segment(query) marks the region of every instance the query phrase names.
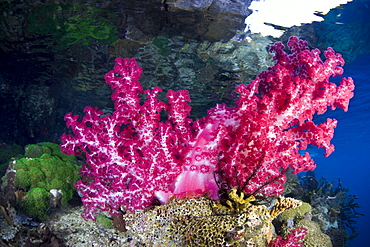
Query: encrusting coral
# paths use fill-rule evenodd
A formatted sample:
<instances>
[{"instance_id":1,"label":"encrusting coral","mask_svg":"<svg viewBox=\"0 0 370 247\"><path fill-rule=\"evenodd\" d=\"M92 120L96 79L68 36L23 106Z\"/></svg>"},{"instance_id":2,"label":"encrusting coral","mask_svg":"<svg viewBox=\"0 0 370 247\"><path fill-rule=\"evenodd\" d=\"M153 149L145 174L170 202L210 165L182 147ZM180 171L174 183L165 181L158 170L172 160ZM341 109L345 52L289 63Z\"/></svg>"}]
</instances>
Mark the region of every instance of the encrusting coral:
<instances>
[{"instance_id":1,"label":"encrusting coral","mask_svg":"<svg viewBox=\"0 0 370 247\"><path fill-rule=\"evenodd\" d=\"M235 189L231 189L228 195L229 199L226 202L227 206L223 205L220 201L213 201L204 197L193 199L179 200L174 198L170 199L168 204L155 207L146 211L138 210L135 214L128 212L123 216L126 222L127 228L141 241L152 246L184 246L188 245L193 246L237 246L241 245L246 246L266 246L272 239L274 231L271 221L282 212L288 209L297 207L301 205L300 201L290 198L278 198L274 206L270 209L264 205L252 204L256 202L254 196L249 196L245 198L244 192L239 192Z\"/></svg>"},{"instance_id":2,"label":"encrusting coral","mask_svg":"<svg viewBox=\"0 0 370 247\"><path fill-rule=\"evenodd\" d=\"M298 207L284 211L283 213L279 215L279 220L283 221L292 220L299 218L301 219L305 217L305 215L310 213L312 209L311 205L309 203L303 202L301 200L301 205Z\"/></svg>"},{"instance_id":3,"label":"encrusting coral","mask_svg":"<svg viewBox=\"0 0 370 247\"><path fill-rule=\"evenodd\" d=\"M304 238L304 246L307 247L333 247L330 237L322 232L319 225L315 222L311 221L307 219L301 219L295 226L307 229L307 234Z\"/></svg>"}]
</instances>

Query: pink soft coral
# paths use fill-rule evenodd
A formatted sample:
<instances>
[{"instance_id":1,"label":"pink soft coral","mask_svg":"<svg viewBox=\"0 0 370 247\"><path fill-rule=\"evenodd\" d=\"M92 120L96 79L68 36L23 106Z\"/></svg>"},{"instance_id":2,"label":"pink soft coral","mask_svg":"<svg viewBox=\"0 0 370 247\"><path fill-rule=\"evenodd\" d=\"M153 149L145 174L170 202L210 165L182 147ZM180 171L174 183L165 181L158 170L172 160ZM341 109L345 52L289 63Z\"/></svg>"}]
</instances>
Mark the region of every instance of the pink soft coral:
<instances>
[{"instance_id":1,"label":"pink soft coral","mask_svg":"<svg viewBox=\"0 0 370 247\"><path fill-rule=\"evenodd\" d=\"M306 42L292 36L287 44L293 53L285 54L282 43L278 42L271 46L270 51L275 53L276 65L263 72L248 85L239 85L236 91L241 95L233 108L222 104L212 108L204 118L194 121L189 118L190 109L190 98L187 91L167 91L167 104L157 99L160 88L143 91L139 81L142 71L134 59L125 59L117 58L114 69L106 74L105 79L112 86L115 111L112 115L107 115L95 108L85 107L85 115L81 120L69 113L64 117L75 135L63 135L61 148L68 154L85 153L87 159L81 170L83 178L76 185L85 206L84 217L92 218L98 209L116 213L120 206L124 206L127 210L144 209L151 205L156 197L164 204L170 195L185 196L199 196L205 193L213 199L218 199L218 187L214 178L218 174L218 179L249 194L261 193L267 196L276 196L282 194L286 171L290 167L294 173L315 169L315 165L309 154L300 155L299 150L305 150L309 144L325 149L328 156L334 149L330 143L337 121L329 119L324 123L316 125L312 120L314 113L323 114L329 105L333 110L337 106L346 110L354 88L352 78L342 79L340 86L328 81L331 76L338 76L342 74L343 59L330 48L324 53L326 57L325 63L320 59L318 50L309 50ZM168 111L167 120L161 122L160 115L162 110ZM140 95L145 95L146 99L140 103Z\"/></svg>"}]
</instances>

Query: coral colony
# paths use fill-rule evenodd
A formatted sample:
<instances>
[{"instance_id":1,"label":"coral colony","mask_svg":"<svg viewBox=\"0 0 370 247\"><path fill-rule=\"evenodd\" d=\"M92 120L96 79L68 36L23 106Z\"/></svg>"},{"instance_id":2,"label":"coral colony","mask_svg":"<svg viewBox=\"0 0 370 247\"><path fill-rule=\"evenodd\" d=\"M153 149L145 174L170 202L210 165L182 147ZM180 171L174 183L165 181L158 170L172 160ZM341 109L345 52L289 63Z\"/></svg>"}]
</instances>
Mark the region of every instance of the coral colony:
<instances>
[{"instance_id":1,"label":"coral colony","mask_svg":"<svg viewBox=\"0 0 370 247\"><path fill-rule=\"evenodd\" d=\"M319 49L310 50L306 41L291 37L287 43L291 53L287 54L282 43L278 41L270 47L270 52L275 53L274 60L276 64L258 75L256 79L247 85L239 85L235 91L240 94L233 107L220 104L208 111L208 116L194 121L189 118L191 108L188 104L190 98L187 90L174 91L169 90L167 94L168 103L158 100L157 95L162 91L159 87L144 91L139 81L142 71L134 59L117 58L114 69L105 75L105 79L115 92L112 94L115 110L112 115L106 115L96 108L88 107L84 109L85 114L80 121L79 116L68 113L65 117L68 127L72 129L74 135L63 134L61 148L67 154L86 154L86 162L80 171L83 178L77 182L75 186L82 196L85 211L83 217L93 219L100 209L116 215L121 206L128 211L133 212L138 209L145 209L152 205L156 199L165 205L171 197L181 198L197 198L207 194L208 198L216 200L221 197L219 189L226 184L248 195L278 196L282 194L286 179L285 175L289 168L294 174L315 169L314 162L308 153L301 155L299 151L306 149L309 144L326 150L326 157L335 150L331 142L338 121L328 118L325 123L317 124L313 122L313 114L323 114L329 106L332 110L339 106L347 112L349 101L353 96L354 85L351 78L343 78L339 85L328 81L331 76L342 76L344 60L330 48L324 52L326 59L322 62ZM167 120L161 120L161 111L167 111ZM141 102L140 95L145 95L145 100Z\"/></svg>"}]
</instances>

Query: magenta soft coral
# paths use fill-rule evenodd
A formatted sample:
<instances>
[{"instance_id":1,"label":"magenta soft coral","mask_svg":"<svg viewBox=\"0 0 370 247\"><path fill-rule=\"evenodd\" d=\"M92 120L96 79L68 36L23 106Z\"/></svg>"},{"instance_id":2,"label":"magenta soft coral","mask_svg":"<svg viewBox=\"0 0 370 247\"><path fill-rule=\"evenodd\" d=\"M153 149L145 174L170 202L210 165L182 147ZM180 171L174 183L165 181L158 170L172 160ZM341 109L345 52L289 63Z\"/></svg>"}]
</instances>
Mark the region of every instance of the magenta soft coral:
<instances>
[{"instance_id":1,"label":"magenta soft coral","mask_svg":"<svg viewBox=\"0 0 370 247\"><path fill-rule=\"evenodd\" d=\"M314 113L323 114L329 106L333 109L338 106L347 111L350 98L353 97L354 84L351 78L343 78L339 86L329 81L330 76L342 76L344 62L340 54L335 54L331 47L324 53L326 57L325 63L321 60L317 49L310 51L306 41L291 36L288 42L288 46L292 53L288 54L284 52L284 46L280 41L270 47L270 51L275 53L274 59L277 64L259 74L257 78L248 85L241 85L236 89L241 95L234 110L233 119L234 123L226 127L230 129L224 139L219 166L224 175L223 180L227 180L232 187L237 187L248 193L261 193L267 196L276 196L282 193L285 180L285 172L289 168L295 173L314 169L315 165L309 154L301 155L298 150L305 150L309 144L326 149L326 157L334 151L334 147L330 142L333 137L337 121L332 119L320 124L314 124L313 119Z\"/></svg>"},{"instance_id":2,"label":"magenta soft coral","mask_svg":"<svg viewBox=\"0 0 370 247\"><path fill-rule=\"evenodd\" d=\"M91 107L86 107L84 111L86 115L78 122L78 116L74 116L69 112L65 117L68 127L72 128L74 135L62 135L62 150L68 154L77 154L82 152L86 153L86 162L80 172L83 178L76 185L85 207L85 218L93 218L98 209L115 213L123 204L128 210L143 209L151 205L154 200L154 192L160 190L166 193L170 192L170 186L182 170L179 158L183 157L184 146L189 140L191 132L189 116L190 108L186 101L190 101L187 91L169 92L167 104L157 99L157 94L162 90L159 88L143 91L138 80L141 74L141 68L137 66L135 59L125 59L117 58L114 69L106 74L105 78L115 91L111 97L115 102L115 112L111 115L103 116L103 112ZM164 107L169 111L169 121L160 122L160 113ZM145 94L147 98L143 104L140 103L140 94Z\"/></svg>"},{"instance_id":3,"label":"magenta soft coral","mask_svg":"<svg viewBox=\"0 0 370 247\"><path fill-rule=\"evenodd\" d=\"M283 44L278 42L271 46L270 51L275 53L274 59L277 64L263 72L248 85L240 85L236 90L240 95L233 108L220 104L208 111L208 115L200 120L192 121L189 117L190 111L188 91L182 90L176 92L169 90L167 94L168 103L156 99L161 88L143 91L138 80L142 72L134 59L125 59L117 58L114 69L106 74L105 79L114 91L112 98L115 103L115 112L111 115L107 115L95 108L85 107L85 116L80 120L69 112L66 116L67 126L71 128L75 135L62 135L62 150L68 154L85 153L87 159L81 170L83 178L76 185L85 206L85 218L92 218L98 209L116 213L120 206L124 206L127 210L144 209L151 205L156 198L165 203L170 195L184 196L199 196L205 193L211 198L218 199L218 186L214 178L217 173L218 179L249 194L261 193L266 196L276 196L282 194L285 174L289 167L296 173L314 169L315 165L308 153L301 155L298 150L305 150L309 144L325 149L328 156L334 149L330 143L336 126L336 120L328 119L325 123L315 124L312 120L314 113L323 114L329 105L333 110L337 106L347 110L354 86L351 78L343 78L339 86L328 81L331 76L341 76L344 60L330 48L324 53L326 57L325 63L320 59L318 50L310 51L306 42L295 37L290 37L288 44L292 54L285 53ZM160 114L162 110L167 111L167 120L161 121ZM142 94L146 95L144 102L139 102Z\"/></svg>"}]
</instances>

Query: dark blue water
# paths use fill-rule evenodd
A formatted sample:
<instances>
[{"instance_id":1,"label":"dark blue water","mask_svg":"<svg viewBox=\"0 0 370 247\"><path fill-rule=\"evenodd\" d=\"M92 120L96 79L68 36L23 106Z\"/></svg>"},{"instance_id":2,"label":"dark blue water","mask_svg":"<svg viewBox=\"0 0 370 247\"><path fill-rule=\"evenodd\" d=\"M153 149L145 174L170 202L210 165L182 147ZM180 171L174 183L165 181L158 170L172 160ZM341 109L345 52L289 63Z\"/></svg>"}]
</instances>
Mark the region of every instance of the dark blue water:
<instances>
[{"instance_id":1,"label":"dark blue water","mask_svg":"<svg viewBox=\"0 0 370 247\"><path fill-rule=\"evenodd\" d=\"M359 198L357 201L361 207L358 211L367 215L359 217L357 225L360 235L350 242L348 246L356 247L359 246L370 246L368 232L369 234L368 226L370 219L370 117L370 55L358 57L355 61L350 64L345 66L345 72L344 76L350 76L354 79L356 87L354 97L350 103L349 111L345 113L340 109L326 113L324 117L336 118L339 122L335 132L335 136L332 142L335 146L336 150L327 158L320 155L314 157L317 164L317 169L315 170L317 177L325 176L329 181L337 181L338 177L340 178L344 187L349 189L349 193L357 195Z\"/></svg>"}]
</instances>

